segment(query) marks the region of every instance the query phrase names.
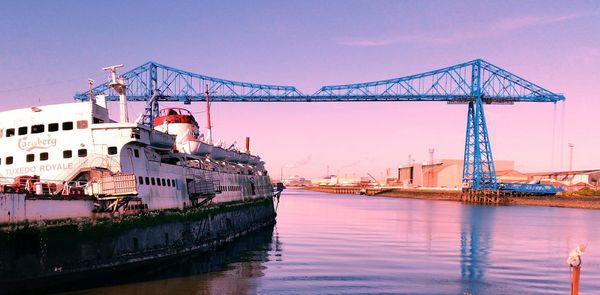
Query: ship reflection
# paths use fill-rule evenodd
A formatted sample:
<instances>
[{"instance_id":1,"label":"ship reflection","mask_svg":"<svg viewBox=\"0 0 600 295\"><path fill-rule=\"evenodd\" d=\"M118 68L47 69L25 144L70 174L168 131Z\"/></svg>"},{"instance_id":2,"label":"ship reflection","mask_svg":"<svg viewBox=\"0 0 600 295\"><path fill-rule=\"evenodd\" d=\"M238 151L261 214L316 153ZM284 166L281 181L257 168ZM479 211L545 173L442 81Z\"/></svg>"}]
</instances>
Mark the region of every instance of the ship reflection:
<instances>
[{"instance_id":1,"label":"ship reflection","mask_svg":"<svg viewBox=\"0 0 600 295\"><path fill-rule=\"evenodd\" d=\"M264 276L264 268L263 263L269 260L269 252L273 250L275 259L280 259L281 249L281 244L273 226L249 234L210 253L200 255L190 259L171 262L158 268L144 270L138 273L132 273L127 279L112 283L113 286L93 289L75 291L68 294L205 294L253 294L257 292L258 282L257 278Z\"/></svg>"},{"instance_id":2,"label":"ship reflection","mask_svg":"<svg viewBox=\"0 0 600 295\"><path fill-rule=\"evenodd\" d=\"M484 286L482 285L485 279L485 273L489 265L489 257L492 245L494 216L497 208L473 205L463 205L460 239L460 243L461 255L460 259L461 279L464 291L473 294L480 294Z\"/></svg>"}]
</instances>

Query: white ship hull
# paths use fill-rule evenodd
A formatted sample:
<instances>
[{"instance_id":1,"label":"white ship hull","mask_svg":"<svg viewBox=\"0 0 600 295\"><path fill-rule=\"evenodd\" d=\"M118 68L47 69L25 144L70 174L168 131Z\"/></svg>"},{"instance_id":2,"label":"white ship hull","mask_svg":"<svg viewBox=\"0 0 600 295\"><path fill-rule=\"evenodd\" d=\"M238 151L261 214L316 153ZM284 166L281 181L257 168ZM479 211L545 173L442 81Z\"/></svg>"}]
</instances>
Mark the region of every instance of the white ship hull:
<instances>
[{"instance_id":1,"label":"white ship hull","mask_svg":"<svg viewBox=\"0 0 600 295\"><path fill-rule=\"evenodd\" d=\"M97 212L113 211L118 212L155 210L192 207L206 202L215 203L239 201L272 197L272 188L269 177L258 157L211 146L190 137L185 145L178 141L176 150L170 150L173 146L174 137L137 123L115 123L110 120L106 108L88 103L72 103L60 105L44 106L1 112L0 133L0 187L2 191L24 193L29 196L43 195L46 200L60 201L61 206L47 206L43 205L33 213L18 210L26 210L19 198L8 199L0 204L0 223L15 222L32 219L50 219L89 216L93 214L86 202L94 204L93 209ZM64 199L86 200L82 203L70 203ZM59 215L51 208L66 207ZM169 128L178 126L170 123ZM113 201L122 200L121 204Z\"/></svg>"}]
</instances>

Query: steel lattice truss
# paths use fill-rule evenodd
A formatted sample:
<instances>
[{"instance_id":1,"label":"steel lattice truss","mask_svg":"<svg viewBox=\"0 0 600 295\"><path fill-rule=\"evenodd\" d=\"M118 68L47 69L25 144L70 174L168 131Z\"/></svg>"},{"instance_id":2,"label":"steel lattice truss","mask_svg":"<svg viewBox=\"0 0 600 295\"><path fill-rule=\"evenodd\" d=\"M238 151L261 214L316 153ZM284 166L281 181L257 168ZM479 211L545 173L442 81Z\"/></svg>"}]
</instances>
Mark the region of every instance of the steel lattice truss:
<instances>
[{"instance_id":1,"label":"steel lattice truss","mask_svg":"<svg viewBox=\"0 0 600 295\"><path fill-rule=\"evenodd\" d=\"M398 101L446 101L450 103L466 103L476 99L472 92L473 82L472 78L473 72L479 72L481 76L481 97L485 103L504 104L510 104L516 102L553 102L564 100L563 95L553 93L522 78L480 59L428 72L399 78L363 83L329 86L324 86L313 95L313 99L332 100L379 101L383 100Z\"/></svg>"},{"instance_id":2,"label":"steel lattice truss","mask_svg":"<svg viewBox=\"0 0 600 295\"><path fill-rule=\"evenodd\" d=\"M122 75L127 85L126 94L128 100L147 102L143 123L151 125L158 111L160 101L181 101L187 103L194 101L204 101L206 92L210 93L210 100L218 102L325 102L380 101L444 101L450 103L465 103L469 105L468 111L463 174L463 188L478 191L503 189L530 192L552 193L557 191L546 186L531 184L526 186L498 184L491 149L483 108L483 104L512 104L516 102L557 102L566 99L563 95L551 92L518 76L480 59L424 73L398 78L372 82L321 87L318 91L311 95L305 95L292 86L281 86L239 82L211 77L180 70L153 62L149 62ZM107 100L119 100L118 96L107 82L94 88L94 94L105 94ZM89 99L87 91L75 94L75 99L84 100Z\"/></svg>"},{"instance_id":3,"label":"steel lattice truss","mask_svg":"<svg viewBox=\"0 0 600 295\"><path fill-rule=\"evenodd\" d=\"M184 102L204 100L204 93L208 90L213 101L269 101L294 96L305 96L292 86L280 86L241 82L216 78L177 69L153 62L149 62L121 75L127 83L126 97L129 101L148 101L155 92L157 101L180 101ZM108 82L97 86L93 89L95 94L105 94L107 100L115 101L119 99L117 94L110 86ZM86 100L90 97L86 91L76 94L74 98L80 100Z\"/></svg>"},{"instance_id":4,"label":"steel lattice truss","mask_svg":"<svg viewBox=\"0 0 600 295\"><path fill-rule=\"evenodd\" d=\"M480 59L453 66L424 73L398 78L372 82L322 87L312 95L306 95L292 86L282 86L240 82L211 77L177 69L153 62L149 62L122 75L126 80L128 85L126 95L130 101L147 101L152 95L155 86L158 101L203 101L206 89L210 92L211 100L218 102L254 102L258 101L275 102L362 101L445 101L451 103L467 103L476 99L471 92L473 70L479 70L481 77L481 97L485 103L506 104L517 102L556 102L564 99L563 95L553 93L522 78ZM118 100L118 96L111 88L108 82L95 87L94 93L107 95L107 100ZM75 99L85 100L89 98L86 90L75 95Z\"/></svg>"}]
</instances>

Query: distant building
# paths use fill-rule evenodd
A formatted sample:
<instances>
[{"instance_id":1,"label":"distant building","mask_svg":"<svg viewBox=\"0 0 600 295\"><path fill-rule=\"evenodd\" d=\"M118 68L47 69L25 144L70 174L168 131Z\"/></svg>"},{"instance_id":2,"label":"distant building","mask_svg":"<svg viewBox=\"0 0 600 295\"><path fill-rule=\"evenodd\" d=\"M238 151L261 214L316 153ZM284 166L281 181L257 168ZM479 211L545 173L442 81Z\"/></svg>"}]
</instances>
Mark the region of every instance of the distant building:
<instances>
[{"instance_id":1,"label":"distant building","mask_svg":"<svg viewBox=\"0 0 600 295\"><path fill-rule=\"evenodd\" d=\"M432 163L428 162L421 164L415 164L405 167L398 168L398 183L404 186L423 187L462 188L463 161L455 159L443 159L436 160ZM514 170L514 161L493 161L497 172L500 175L498 180L504 179L510 182L517 182L521 180L527 181L527 176L520 173Z\"/></svg>"},{"instance_id":2,"label":"distant building","mask_svg":"<svg viewBox=\"0 0 600 295\"><path fill-rule=\"evenodd\" d=\"M576 190L585 187L591 187L596 189L600 189L600 172L599 168L594 170L563 171L555 172L545 172L527 173L529 182L542 183L550 184L551 183L557 183L563 185L567 189Z\"/></svg>"},{"instance_id":3,"label":"distant building","mask_svg":"<svg viewBox=\"0 0 600 295\"><path fill-rule=\"evenodd\" d=\"M497 178L498 182L511 182L526 183L530 182L528 175L524 173L522 173L516 170L510 169L512 170L497 170L496 173Z\"/></svg>"},{"instance_id":4,"label":"distant building","mask_svg":"<svg viewBox=\"0 0 600 295\"><path fill-rule=\"evenodd\" d=\"M398 168L398 178L394 181L389 179L387 184L409 187L429 187L452 188L462 188L463 161L455 159L434 160L433 163L426 162ZM523 173L514 169L514 161L494 161L498 182L507 183L511 182L551 184L563 186L566 190L576 190L585 187L600 189L600 169L590 170L547 172Z\"/></svg>"},{"instance_id":5,"label":"distant building","mask_svg":"<svg viewBox=\"0 0 600 295\"><path fill-rule=\"evenodd\" d=\"M282 182L287 186L293 187L296 186L298 187L303 186L309 186L311 185L311 181L299 176L295 175L287 178Z\"/></svg>"},{"instance_id":6,"label":"distant building","mask_svg":"<svg viewBox=\"0 0 600 295\"><path fill-rule=\"evenodd\" d=\"M365 186L371 184L369 177L339 177L335 175L328 175L323 178L313 179L311 181L313 185L324 186Z\"/></svg>"}]
</instances>

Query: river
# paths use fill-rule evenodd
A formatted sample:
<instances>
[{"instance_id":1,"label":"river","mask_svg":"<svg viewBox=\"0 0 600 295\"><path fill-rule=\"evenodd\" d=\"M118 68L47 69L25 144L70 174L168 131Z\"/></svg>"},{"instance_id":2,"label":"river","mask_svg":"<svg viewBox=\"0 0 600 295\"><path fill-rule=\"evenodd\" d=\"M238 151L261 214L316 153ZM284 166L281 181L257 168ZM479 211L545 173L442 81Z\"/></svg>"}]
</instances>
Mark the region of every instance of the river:
<instances>
[{"instance_id":1,"label":"river","mask_svg":"<svg viewBox=\"0 0 600 295\"><path fill-rule=\"evenodd\" d=\"M459 294L568 294L570 289L570 274L566 259L569 252L579 243L587 243L588 247L583 259L580 294L594 294L600 292L600 230L596 222L600 221L600 211L594 210L525 206L484 206L464 204L457 202L328 194L290 189L282 195L275 227L260 231L230 244L209 256L203 256L166 266L161 269L112 286L76 291L69 294Z\"/></svg>"}]
</instances>

